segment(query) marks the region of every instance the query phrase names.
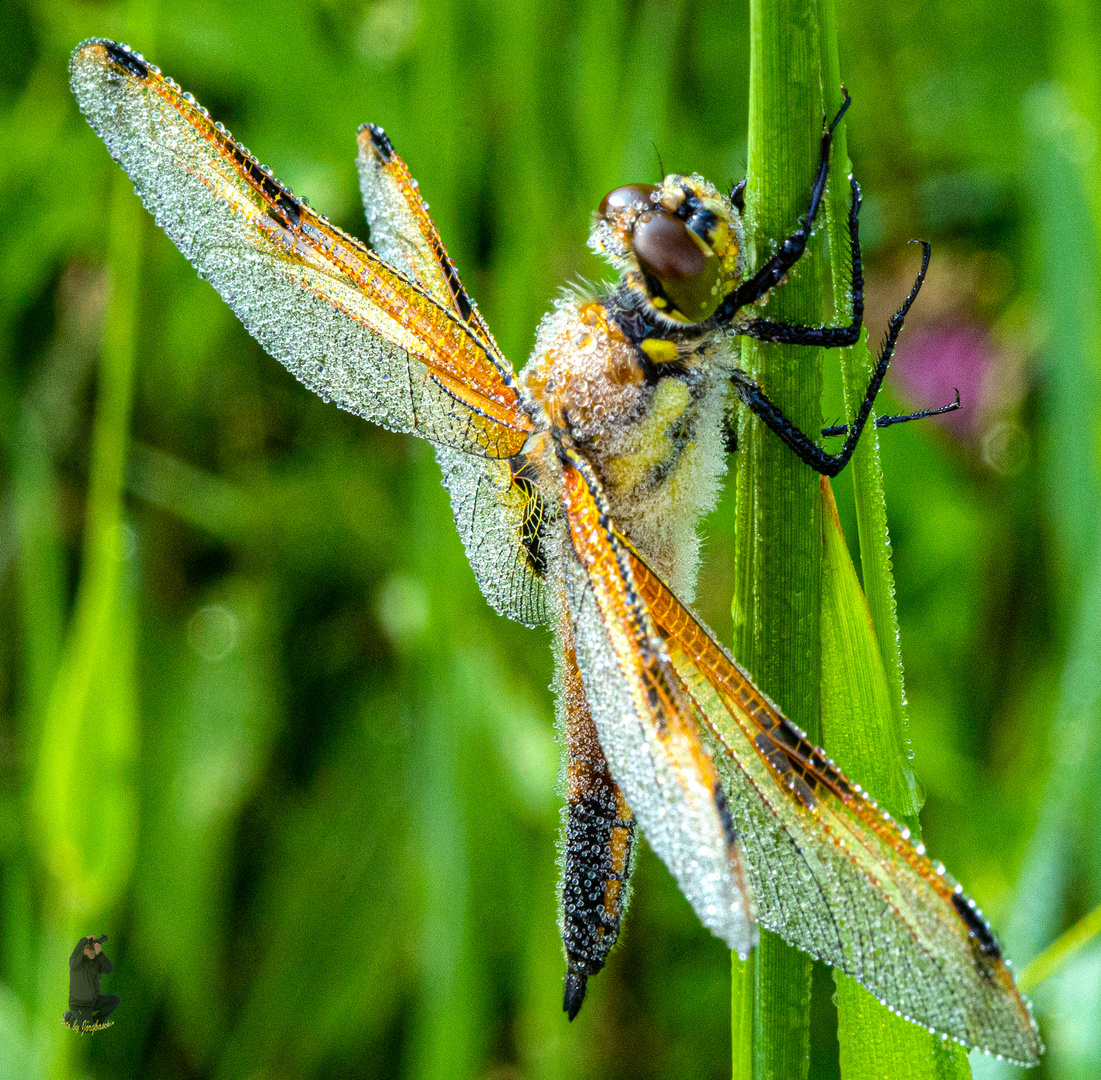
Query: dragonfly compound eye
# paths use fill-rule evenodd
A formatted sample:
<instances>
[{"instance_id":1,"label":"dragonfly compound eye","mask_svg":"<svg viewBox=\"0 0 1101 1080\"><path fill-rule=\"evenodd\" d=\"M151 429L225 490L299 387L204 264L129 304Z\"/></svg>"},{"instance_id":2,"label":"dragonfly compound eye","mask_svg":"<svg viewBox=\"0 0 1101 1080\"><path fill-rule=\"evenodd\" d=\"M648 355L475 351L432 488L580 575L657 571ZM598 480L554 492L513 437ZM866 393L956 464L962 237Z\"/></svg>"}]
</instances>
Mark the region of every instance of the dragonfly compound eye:
<instances>
[{"instance_id":1,"label":"dragonfly compound eye","mask_svg":"<svg viewBox=\"0 0 1101 1080\"><path fill-rule=\"evenodd\" d=\"M640 214L635 226L632 239L634 251L642 270L660 284L664 297L653 297L655 305L661 309L666 299L686 321L699 322L713 314L722 299L722 265L710 246L678 217L662 212Z\"/></svg>"},{"instance_id":2,"label":"dragonfly compound eye","mask_svg":"<svg viewBox=\"0 0 1101 1080\"><path fill-rule=\"evenodd\" d=\"M657 189L655 185L649 184L635 183L622 186L612 190L602 199L598 210L600 217L606 220L618 211L634 208L639 210L650 209L653 205L653 195Z\"/></svg>"}]
</instances>

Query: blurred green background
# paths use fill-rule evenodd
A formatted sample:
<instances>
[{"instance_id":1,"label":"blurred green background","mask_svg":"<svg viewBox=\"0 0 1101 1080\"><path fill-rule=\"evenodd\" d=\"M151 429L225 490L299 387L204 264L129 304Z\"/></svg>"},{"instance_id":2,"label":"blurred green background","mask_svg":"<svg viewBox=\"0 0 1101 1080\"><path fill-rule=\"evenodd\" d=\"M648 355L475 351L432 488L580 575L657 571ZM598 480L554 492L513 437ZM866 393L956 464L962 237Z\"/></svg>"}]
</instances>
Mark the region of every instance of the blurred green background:
<instances>
[{"instance_id":1,"label":"blurred green background","mask_svg":"<svg viewBox=\"0 0 1101 1080\"><path fill-rule=\"evenodd\" d=\"M723 186L744 172L749 24L745 3L425 0L139 4L2 1L0 11L0 753L0 1079L127 1077L245 1080L360 1077L460 1078L719 1077L729 1074L729 963L651 853L642 851L625 934L574 1025L560 1013L563 963L556 925L557 752L553 741L549 636L509 624L486 609L466 565L429 448L372 428L316 400L263 353L151 222L68 92L68 54L87 35L126 39L190 90L280 177L345 228L364 235L353 161L358 123L383 123L418 179L464 279L517 369L562 282L604 274L584 245L590 211L614 184L697 170ZM842 76L853 96L848 145L866 196L863 218L871 332L877 335L917 269L913 235L934 242L933 266L889 382L893 406L939 405L961 389L964 413L882 433L916 771L925 787L924 838L990 914L1011 955L1023 964L1101 899L1101 442L1100 438L1101 10L1095 0L838 0ZM1048 1053L1037 1077L1101 1076L1101 949L1092 947L1034 993ZM67 1001L66 958L81 934L106 932L116 971L102 987L123 997L111 1031L81 1040L57 1023ZM726 499L710 520L699 609L728 640L733 507ZM828 979L816 978L811 1076L838 1075ZM845 476L835 483L844 518L852 510Z\"/></svg>"}]
</instances>

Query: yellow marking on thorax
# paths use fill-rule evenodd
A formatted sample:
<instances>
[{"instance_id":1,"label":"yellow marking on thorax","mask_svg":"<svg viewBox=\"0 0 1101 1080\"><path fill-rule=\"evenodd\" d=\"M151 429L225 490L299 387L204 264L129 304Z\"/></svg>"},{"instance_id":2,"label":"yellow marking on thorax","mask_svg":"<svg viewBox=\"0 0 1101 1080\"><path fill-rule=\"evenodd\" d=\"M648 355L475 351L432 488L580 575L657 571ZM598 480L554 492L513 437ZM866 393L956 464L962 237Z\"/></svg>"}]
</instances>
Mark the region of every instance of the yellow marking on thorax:
<instances>
[{"instance_id":1,"label":"yellow marking on thorax","mask_svg":"<svg viewBox=\"0 0 1101 1080\"><path fill-rule=\"evenodd\" d=\"M611 457L603 462L602 469L606 480L613 486L621 490L632 490L647 480L656 468L666 462L676 450L669 431L691 404L691 394L686 384L678 379L667 378L660 381L655 388L645 415L633 428L638 450Z\"/></svg>"},{"instance_id":2,"label":"yellow marking on thorax","mask_svg":"<svg viewBox=\"0 0 1101 1080\"><path fill-rule=\"evenodd\" d=\"M658 338L650 338L643 340L640 347L652 362L660 364L672 362L678 359L680 354L678 346L674 342Z\"/></svg>"}]
</instances>

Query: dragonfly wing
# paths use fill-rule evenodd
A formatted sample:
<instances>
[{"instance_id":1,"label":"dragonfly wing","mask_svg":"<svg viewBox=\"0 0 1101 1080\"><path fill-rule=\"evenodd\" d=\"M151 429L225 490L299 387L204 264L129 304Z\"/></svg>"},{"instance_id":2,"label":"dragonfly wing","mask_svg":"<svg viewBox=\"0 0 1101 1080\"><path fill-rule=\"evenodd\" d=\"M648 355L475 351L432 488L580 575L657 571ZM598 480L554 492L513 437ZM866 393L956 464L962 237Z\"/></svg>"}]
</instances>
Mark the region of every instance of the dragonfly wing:
<instances>
[{"instance_id":1,"label":"dragonfly wing","mask_svg":"<svg viewBox=\"0 0 1101 1080\"><path fill-rule=\"evenodd\" d=\"M450 493L455 522L474 575L486 600L499 613L530 627L547 623L545 531L548 524L546 505L537 488L515 472L514 462L480 458L439 445L434 449L443 474L443 483Z\"/></svg>"},{"instance_id":2,"label":"dragonfly wing","mask_svg":"<svg viewBox=\"0 0 1101 1080\"><path fill-rule=\"evenodd\" d=\"M372 246L385 260L423 288L441 305L451 308L486 343L490 351L499 357L500 352L488 328L463 285L408 167L396 153L386 133L376 125L366 124L359 131L357 164L361 190Z\"/></svg>"},{"instance_id":3,"label":"dragonfly wing","mask_svg":"<svg viewBox=\"0 0 1101 1080\"><path fill-rule=\"evenodd\" d=\"M1020 995L987 923L940 863L931 863L920 846L788 721L634 551L629 558L636 583L665 643L682 687L704 719L704 740L711 747L746 856L746 869L761 922L798 947L848 973L894 1012L961 1042L1030 1066L1038 1061L1041 1047L1028 1003Z\"/></svg>"},{"instance_id":4,"label":"dragonfly wing","mask_svg":"<svg viewBox=\"0 0 1101 1080\"><path fill-rule=\"evenodd\" d=\"M625 549L612 532L600 484L583 458L570 453L564 466L564 504L568 537L563 562L566 596L586 698L611 772L653 849L663 859L703 923L736 951L745 955L755 942L753 908L743 879L738 845L724 794L712 758L702 744L691 715L691 701L681 689L644 604L639 599Z\"/></svg>"},{"instance_id":5,"label":"dragonfly wing","mask_svg":"<svg viewBox=\"0 0 1101 1080\"><path fill-rule=\"evenodd\" d=\"M470 326L417 285L292 195L189 96L139 56L112 42L88 41L76 49L71 64L72 88L88 121L129 175L147 208L193 265L224 297L252 335L293 374L322 397L379 424L485 457L506 458L518 453L531 429L512 375Z\"/></svg>"},{"instance_id":6,"label":"dragonfly wing","mask_svg":"<svg viewBox=\"0 0 1101 1080\"><path fill-rule=\"evenodd\" d=\"M436 453L451 500L455 520L471 566L484 596L495 610L528 626L546 623L547 607L543 580L545 564L537 539L544 520L545 504L532 485L515 478L506 462L471 456L446 445L437 445ZM486 325L466 292L410 172L381 128L365 124L359 132L357 165L372 247L381 257L465 323L503 369L506 365Z\"/></svg>"}]
</instances>

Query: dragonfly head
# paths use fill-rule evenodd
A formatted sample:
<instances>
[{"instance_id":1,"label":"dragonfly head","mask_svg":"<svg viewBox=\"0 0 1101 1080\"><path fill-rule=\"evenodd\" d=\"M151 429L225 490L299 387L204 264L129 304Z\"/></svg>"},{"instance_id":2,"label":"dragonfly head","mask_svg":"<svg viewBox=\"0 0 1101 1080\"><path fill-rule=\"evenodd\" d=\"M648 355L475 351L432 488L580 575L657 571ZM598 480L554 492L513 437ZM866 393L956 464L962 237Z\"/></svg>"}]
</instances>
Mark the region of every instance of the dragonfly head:
<instances>
[{"instance_id":1,"label":"dragonfly head","mask_svg":"<svg viewBox=\"0 0 1101 1080\"><path fill-rule=\"evenodd\" d=\"M744 273L742 221L732 202L701 176L669 175L660 185L632 184L614 189L603 198L595 218L589 246L605 257L622 273L624 284L659 315L677 324L701 322L712 316L728 292L738 284Z\"/></svg>"}]
</instances>

